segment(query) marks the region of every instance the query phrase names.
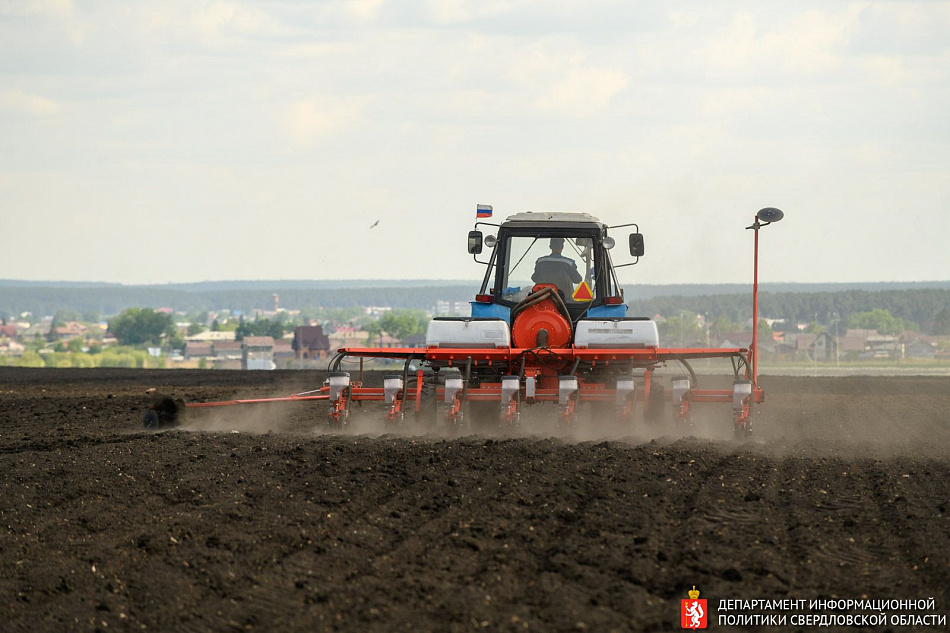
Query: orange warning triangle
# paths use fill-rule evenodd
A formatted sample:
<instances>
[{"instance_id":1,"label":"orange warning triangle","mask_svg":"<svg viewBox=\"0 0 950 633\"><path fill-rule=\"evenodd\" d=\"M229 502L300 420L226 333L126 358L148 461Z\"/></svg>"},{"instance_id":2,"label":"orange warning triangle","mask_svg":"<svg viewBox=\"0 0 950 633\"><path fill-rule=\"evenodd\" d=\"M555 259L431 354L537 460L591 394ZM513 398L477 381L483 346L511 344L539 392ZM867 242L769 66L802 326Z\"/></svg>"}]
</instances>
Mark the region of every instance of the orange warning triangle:
<instances>
[{"instance_id":1,"label":"orange warning triangle","mask_svg":"<svg viewBox=\"0 0 950 633\"><path fill-rule=\"evenodd\" d=\"M572 297L574 301L583 302L592 301L593 297L591 289L583 280L574 291Z\"/></svg>"}]
</instances>

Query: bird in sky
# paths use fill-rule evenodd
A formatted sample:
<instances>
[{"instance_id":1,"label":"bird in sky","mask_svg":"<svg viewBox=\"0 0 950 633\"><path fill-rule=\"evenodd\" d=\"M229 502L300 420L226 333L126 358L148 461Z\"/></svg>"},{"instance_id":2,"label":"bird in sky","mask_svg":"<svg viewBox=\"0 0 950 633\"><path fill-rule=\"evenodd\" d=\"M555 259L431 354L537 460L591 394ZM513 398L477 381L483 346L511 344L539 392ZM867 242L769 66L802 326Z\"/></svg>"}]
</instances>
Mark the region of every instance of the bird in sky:
<instances>
[{"instance_id":1,"label":"bird in sky","mask_svg":"<svg viewBox=\"0 0 950 633\"><path fill-rule=\"evenodd\" d=\"M378 220L370 226L370 229L374 228L379 224L380 220Z\"/></svg>"}]
</instances>

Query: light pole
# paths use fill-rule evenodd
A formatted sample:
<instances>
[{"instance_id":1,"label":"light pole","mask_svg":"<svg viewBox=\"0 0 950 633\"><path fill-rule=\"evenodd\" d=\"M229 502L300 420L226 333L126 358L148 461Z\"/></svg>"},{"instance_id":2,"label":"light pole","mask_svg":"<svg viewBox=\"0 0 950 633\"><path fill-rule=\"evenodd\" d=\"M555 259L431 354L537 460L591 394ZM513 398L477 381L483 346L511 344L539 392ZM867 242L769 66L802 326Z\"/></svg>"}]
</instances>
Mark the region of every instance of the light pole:
<instances>
[{"instance_id":1,"label":"light pole","mask_svg":"<svg viewBox=\"0 0 950 633\"><path fill-rule=\"evenodd\" d=\"M752 377L753 389L757 389L758 329L758 263L759 241L759 229L772 223L780 221L784 216L783 212L776 208L767 207L758 211L751 226L745 228L754 230L754 272L753 295L753 332L751 349L752 363Z\"/></svg>"}]
</instances>

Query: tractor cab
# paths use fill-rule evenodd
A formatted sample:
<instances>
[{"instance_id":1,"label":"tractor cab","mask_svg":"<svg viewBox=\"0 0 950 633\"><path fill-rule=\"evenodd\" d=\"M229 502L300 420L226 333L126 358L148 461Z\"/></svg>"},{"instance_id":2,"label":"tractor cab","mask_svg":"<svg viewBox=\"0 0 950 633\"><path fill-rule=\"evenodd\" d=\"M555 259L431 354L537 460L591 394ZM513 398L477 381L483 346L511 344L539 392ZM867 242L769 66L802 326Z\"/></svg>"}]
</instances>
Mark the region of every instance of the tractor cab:
<instances>
[{"instance_id":1,"label":"tractor cab","mask_svg":"<svg viewBox=\"0 0 950 633\"><path fill-rule=\"evenodd\" d=\"M469 251L479 263L488 265L481 288L472 305L472 318L500 318L512 323L512 312L543 288L548 288L556 303L561 304L572 324L583 318L624 318L627 310L611 256L616 241L608 235L608 227L597 218L585 213L538 213L526 212L510 216L500 225L477 221L475 228L469 235ZM636 258L643 254L643 236L635 231L629 238L630 254ZM483 237L482 227L497 227L497 234ZM491 249L486 259L478 259L484 249ZM621 265L633 265L635 261Z\"/></svg>"}]
</instances>

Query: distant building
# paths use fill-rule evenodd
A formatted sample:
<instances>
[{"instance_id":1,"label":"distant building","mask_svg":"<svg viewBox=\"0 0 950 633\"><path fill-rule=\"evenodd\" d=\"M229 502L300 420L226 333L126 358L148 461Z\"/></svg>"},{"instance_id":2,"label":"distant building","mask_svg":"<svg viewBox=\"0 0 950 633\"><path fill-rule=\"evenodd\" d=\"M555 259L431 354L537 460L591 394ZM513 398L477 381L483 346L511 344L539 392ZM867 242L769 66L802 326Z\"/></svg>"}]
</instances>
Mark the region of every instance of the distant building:
<instances>
[{"instance_id":1,"label":"distant building","mask_svg":"<svg viewBox=\"0 0 950 633\"><path fill-rule=\"evenodd\" d=\"M57 340L68 341L74 338L79 338L84 337L88 328L80 323L73 321L71 321L60 327L55 328L55 337Z\"/></svg>"},{"instance_id":2,"label":"distant building","mask_svg":"<svg viewBox=\"0 0 950 633\"><path fill-rule=\"evenodd\" d=\"M314 325L312 326L299 326L295 328L291 347L297 360L309 360L323 358L326 356L330 348L330 342L321 325Z\"/></svg>"},{"instance_id":3,"label":"distant building","mask_svg":"<svg viewBox=\"0 0 950 633\"><path fill-rule=\"evenodd\" d=\"M426 347L426 334L417 334L408 337L401 342L400 347L413 348L421 348Z\"/></svg>"},{"instance_id":4,"label":"distant building","mask_svg":"<svg viewBox=\"0 0 950 633\"><path fill-rule=\"evenodd\" d=\"M817 335L812 333L801 333L803 334L792 335L790 343L794 344L796 358L803 360L806 359L811 359Z\"/></svg>"},{"instance_id":5,"label":"distant building","mask_svg":"<svg viewBox=\"0 0 950 633\"><path fill-rule=\"evenodd\" d=\"M51 326L51 320L44 320L42 322L28 326L26 329L20 332L20 338L27 341L34 340L37 338L47 338L49 334Z\"/></svg>"},{"instance_id":6,"label":"distant building","mask_svg":"<svg viewBox=\"0 0 950 633\"><path fill-rule=\"evenodd\" d=\"M378 337L373 337L371 342L380 346L378 347L387 348L400 347L402 342L398 339L394 337L387 335L382 335Z\"/></svg>"},{"instance_id":7,"label":"distant building","mask_svg":"<svg viewBox=\"0 0 950 633\"><path fill-rule=\"evenodd\" d=\"M185 351L184 355L186 359L211 357L213 353L211 344L209 343L194 342L188 341L185 345Z\"/></svg>"},{"instance_id":8,"label":"distant building","mask_svg":"<svg viewBox=\"0 0 950 633\"><path fill-rule=\"evenodd\" d=\"M865 336L844 336L837 339L839 359L853 360L863 355L868 348L867 341Z\"/></svg>"},{"instance_id":9,"label":"distant building","mask_svg":"<svg viewBox=\"0 0 950 633\"><path fill-rule=\"evenodd\" d=\"M747 349L751 346L752 336L751 332L727 332L719 334L717 348L738 348Z\"/></svg>"},{"instance_id":10,"label":"distant building","mask_svg":"<svg viewBox=\"0 0 950 633\"><path fill-rule=\"evenodd\" d=\"M935 344L919 339L904 345L904 355L906 358L935 359L937 349Z\"/></svg>"},{"instance_id":11,"label":"distant building","mask_svg":"<svg viewBox=\"0 0 950 633\"><path fill-rule=\"evenodd\" d=\"M243 343L242 368L246 370L272 370L277 368L274 362L274 339L269 336L253 336L244 338Z\"/></svg>"},{"instance_id":12,"label":"distant building","mask_svg":"<svg viewBox=\"0 0 950 633\"><path fill-rule=\"evenodd\" d=\"M243 358L243 346L242 342L230 340L217 340L212 343L213 354L216 359L235 360L239 360Z\"/></svg>"},{"instance_id":13,"label":"distant building","mask_svg":"<svg viewBox=\"0 0 950 633\"><path fill-rule=\"evenodd\" d=\"M826 332L821 332L816 337L810 347L811 357L819 362L834 362L837 356L837 345L833 337Z\"/></svg>"},{"instance_id":14,"label":"distant building","mask_svg":"<svg viewBox=\"0 0 950 633\"><path fill-rule=\"evenodd\" d=\"M9 339L3 339L0 343L0 355L21 356L25 351L25 346L15 340Z\"/></svg>"},{"instance_id":15,"label":"distant building","mask_svg":"<svg viewBox=\"0 0 950 633\"><path fill-rule=\"evenodd\" d=\"M467 315L470 311L470 303L463 301L459 301L437 300L434 312L437 316L458 315Z\"/></svg>"},{"instance_id":16,"label":"distant building","mask_svg":"<svg viewBox=\"0 0 950 633\"><path fill-rule=\"evenodd\" d=\"M868 336L867 343L869 348L875 358L893 357L899 357L901 345L898 337L891 335L880 335L876 336Z\"/></svg>"},{"instance_id":17,"label":"distant building","mask_svg":"<svg viewBox=\"0 0 950 633\"><path fill-rule=\"evenodd\" d=\"M365 347L371 343L375 344L379 342L378 337L373 337L371 342L368 332L356 329L351 326L343 326L336 329L329 337L329 349L333 350L337 350L344 347Z\"/></svg>"},{"instance_id":18,"label":"distant building","mask_svg":"<svg viewBox=\"0 0 950 633\"><path fill-rule=\"evenodd\" d=\"M274 362L277 367L286 369L295 358L295 352L292 347L292 341L287 339L279 339L274 341Z\"/></svg>"},{"instance_id":19,"label":"distant building","mask_svg":"<svg viewBox=\"0 0 950 633\"><path fill-rule=\"evenodd\" d=\"M186 341L204 342L231 341L235 341L236 335L234 331L205 331L192 336L187 337Z\"/></svg>"}]
</instances>

